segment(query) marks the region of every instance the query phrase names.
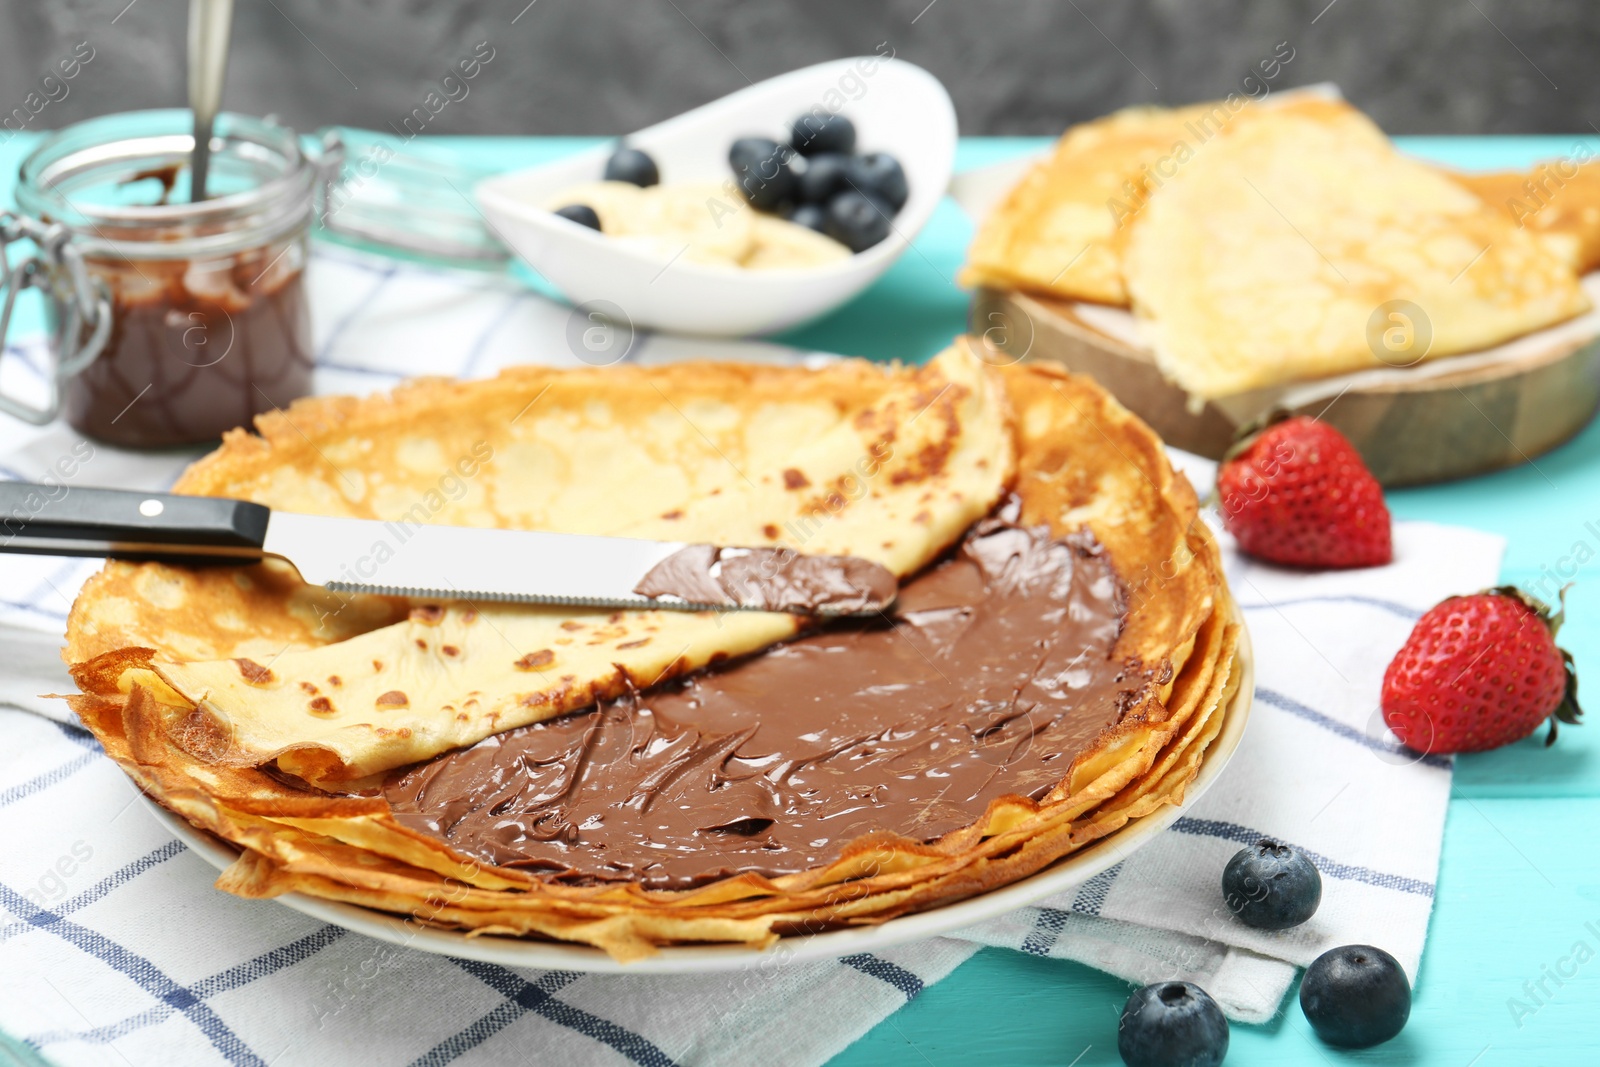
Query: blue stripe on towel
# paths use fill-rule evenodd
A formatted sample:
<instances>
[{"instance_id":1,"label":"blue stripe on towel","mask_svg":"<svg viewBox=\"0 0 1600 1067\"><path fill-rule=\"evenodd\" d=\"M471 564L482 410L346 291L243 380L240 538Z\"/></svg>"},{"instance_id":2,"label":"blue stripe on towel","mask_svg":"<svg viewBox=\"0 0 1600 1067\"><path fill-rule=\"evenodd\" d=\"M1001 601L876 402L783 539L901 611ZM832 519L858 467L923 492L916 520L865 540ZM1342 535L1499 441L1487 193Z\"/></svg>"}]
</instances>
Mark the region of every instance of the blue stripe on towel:
<instances>
[{"instance_id":1,"label":"blue stripe on towel","mask_svg":"<svg viewBox=\"0 0 1600 1067\"><path fill-rule=\"evenodd\" d=\"M1048 957L1058 940L1071 914L1067 911L1054 908L1040 908L1034 927L1024 939L1020 947L1021 951L1037 956Z\"/></svg>"},{"instance_id":2,"label":"blue stripe on towel","mask_svg":"<svg viewBox=\"0 0 1600 1067\"><path fill-rule=\"evenodd\" d=\"M1352 880L1383 888L1430 897L1434 896L1434 884L1418 879L1377 871L1361 866L1342 863L1320 854L1296 845L1316 866L1321 874L1346 880ZM1218 838L1248 845L1263 839L1276 839L1271 835L1234 823L1185 817L1173 823L1171 830L1181 833Z\"/></svg>"},{"instance_id":3,"label":"blue stripe on towel","mask_svg":"<svg viewBox=\"0 0 1600 1067\"><path fill-rule=\"evenodd\" d=\"M1078 888L1070 911L1053 908L1039 908L1034 928L1023 940L1019 950L1038 956L1048 957L1073 913L1098 916L1112 885L1120 873L1122 866L1121 862L1089 879Z\"/></svg>"},{"instance_id":4,"label":"blue stripe on towel","mask_svg":"<svg viewBox=\"0 0 1600 1067\"><path fill-rule=\"evenodd\" d=\"M69 915L103 898L111 892L153 867L184 852L187 848L182 842L174 839L161 847L131 862L77 895L49 908L55 915ZM35 928L32 922L15 922L0 928L0 943L17 934Z\"/></svg>"},{"instance_id":5,"label":"blue stripe on towel","mask_svg":"<svg viewBox=\"0 0 1600 1067\"><path fill-rule=\"evenodd\" d=\"M347 328L364 313L399 271L399 264L395 263L373 273L378 273L378 278L370 290L332 327L314 361L319 366L334 348Z\"/></svg>"},{"instance_id":6,"label":"blue stripe on towel","mask_svg":"<svg viewBox=\"0 0 1600 1067\"><path fill-rule=\"evenodd\" d=\"M34 613L57 622L65 622L68 616L67 612L54 610L40 607L36 604L7 599L0 599L0 606L8 607L20 611Z\"/></svg>"},{"instance_id":7,"label":"blue stripe on towel","mask_svg":"<svg viewBox=\"0 0 1600 1067\"><path fill-rule=\"evenodd\" d=\"M646 1067L674 1067L674 1061L647 1039L616 1024L559 1000L554 994L582 977L574 972L549 970L530 982L509 969L496 965L451 957L451 962L502 995L505 1001L462 1031L436 1046L413 1062L413 1067L440 1067L476 1047L529 1011L609 1046L633 1062Z\"/></svg>"},{"instance_id":8,"label":"blue stripe on towel","mask_svg":"<svg viewBox=\"0 0 1600 1067\"><path fill-rule=\"evenodd\" d=\"M511 294L499 310L482 329L469 347L457 371L457 376L463 378L471 377L493 338L521 305L529 293L520 290Z\"/></svg>"},{"instance_id":9,"label":"blue stripe on towel","mask_svg":"<svg viewBox=\"0 0 1600 1067\"><path fill-rule=\"evenodd\" d=\"M343 363L326 360L316 363L317 369L381 377L395 381L408 377L403 373L385 369L366 367L360 365Z\"/></svg>"},{"instance_id":10,"label":"blue stripe on towel","mask_svg":"<svg viewBox=\"0 0 1600 1067\"><path fill-rule=\"evenodd\" d=\"M183 996L187 991L147 958L131 951L102 934L70 921L56 913L39 908L9 887L0 884L0 904L36 927L54 934L122 974L159 1001L164 1001L180 1012L197 1027L227 1061L240 1067L267 1067L266 1063L245 1044L208 1005L191 995Z\"/></svg>"},{"instance_id":11,"label":"blue stripe on towel","mask_svg":"<svg viewBox=\"0 0 1600 1067\"><path fill-rule=\"evenodd\" d=\"M839 958L840 962L892 986L900 991L909 1002L924 990L924 983L916 974L896 964L869 953L861 953Z\"/></svg>"},{"instance_id":12,"label":"blue stripe on towel","mask_svg":"<svg viewBox=\"0 0 1600 1067\"><path fill-rule=\"evenodd\" d=\"M63 735L67 739L85 748L98 753L104 751L97 738L87 729L75 723L70 723L52 719L50 721Z\"/></svg>"},{"instance_id":13,"label":"blue stripe on towel","mask_svg":"<svg viewBox=\"0 0 1600 1067\"><path fill-rule=\"evenodd\" d=\"M1319 726L1345 739L1377 752L1418 762L1430 767L1448 769L1453 768L1453 762L1449 757L1416 753L1397 743L1388 742L1372 737L1304 704L1276 691L1258 687L1255 696L1264 702Z\"/></svg>"},{"instance_id":14,"label":"blue stripe on towel","mask_svg":"<svg viewBox=\"0 0 1600 1067\"><path fill-rule=\"evenodd\" d=\"M85 752L71 760L22 783L0 791L0 807L4 807L32 795L69 778L90 765L99 761L101 757L98 752Z\"/></svg>"},{"instance_id":15,"label":"blue stripe on towel","mask_svg":"<svg viewBox=\"0 0 1600 1067\"><path fill-rule=\"evenodd\" d=\"M1295 598L1279 601L1268 601L1256 603L1240 603L1240 607L1245 610L1256 610L1271 609L1317 603L1344 603L1357 604L1374 607L1404 619L1413 621L1421 617L1422 612L1401 603L1378 598L1356 595L1327 595Z\"/></svg>"},{"instance_id":16,"label":"blue stripe on towel","mask_svg":"<svg viewBox=\"0 0 1600 1067\"><path fill-rule=\"evenodd\" d=\"M1081 885L1075 895L1071 911L1098 917L1111 887L1120 873L1122 866L1121 862L1091 878Z\"/></svg>"},{"instance_id":17,"label":"blue stripe on towel","mask_svg":"<svg viewBox=\"0 0 1600 1067\"><path fill-rule=\"evenodd\" d=\"M187 987L172 990L160 997L157 1005L115 1023L80 1032L63 1031L36 1035L26 1040L36 1047L67 1041L77 1041L94 1044L110 1044L129 1033L164 1021L174 1013L204 1002L217 994L242 987L310 957L346 935L347 930L331 925L324 925L313 933Z\"/></svg>"}]
</instances>

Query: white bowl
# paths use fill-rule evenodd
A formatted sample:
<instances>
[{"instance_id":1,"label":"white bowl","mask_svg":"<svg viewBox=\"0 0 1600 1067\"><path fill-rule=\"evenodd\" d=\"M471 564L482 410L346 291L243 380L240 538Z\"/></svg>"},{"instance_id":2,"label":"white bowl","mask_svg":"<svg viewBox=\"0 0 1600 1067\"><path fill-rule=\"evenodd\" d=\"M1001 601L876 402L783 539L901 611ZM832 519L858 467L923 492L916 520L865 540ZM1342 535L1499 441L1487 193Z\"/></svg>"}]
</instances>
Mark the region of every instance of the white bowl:
<instances>
[{"instance_id":1,"label":"white bowl","mask_svg":"<svg viewBox=\"0 0 1600 1067\"><path fill-rule=\"evenodd\" d=\"M911 193L884 242L838 263L809 269L749 271L662 260L557 216L541 205L564 188L598 179L614 146L602 146L549 164L488 179L475 187L478 200L496 235L575 304L609 301L635 326L717 336L738 336L776 332L830 311L871 285L906 249L942 199L951 175L958 128L950 95L933 75L904 61L870 56L827 62L775 77L636 133L625 140L654 157L664 183L732 180L726 156L732 140L749 134L787 141L792 120L819 107L848 116L858 129L858 151L888 151L902 163Z\"/></svg>"}]
</instances>

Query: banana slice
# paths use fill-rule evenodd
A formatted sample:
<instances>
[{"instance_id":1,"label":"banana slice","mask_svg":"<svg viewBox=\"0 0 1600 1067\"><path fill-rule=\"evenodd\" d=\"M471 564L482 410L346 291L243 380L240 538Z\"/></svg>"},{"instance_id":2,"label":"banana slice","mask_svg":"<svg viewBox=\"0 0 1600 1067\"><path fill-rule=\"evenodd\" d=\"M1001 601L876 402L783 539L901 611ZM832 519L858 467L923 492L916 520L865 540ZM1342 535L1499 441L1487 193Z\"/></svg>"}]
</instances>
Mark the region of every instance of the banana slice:
<instances>
[{"instance_id":1,"label":"banana slice","mask_svg":"<svg viewBox=\"0 0 1600 1067\"><path fill-rule=\"evenodd\" d=\"M601 232L609 236L647 232L645 196L650 191L626 182L600 181L570 187L549 199L544 206L551 211L573 204L583 204L592 208L600 218Z\"/></svg>"},{"instance_id":2,"label":"banana slice","mask_svg":"<svg viewBox=\"0 0 1600 1067\"><path fill-rule=\"evenodd\" d=\"M852 254L846 246L811 229L774 216L755 214L753 220L754 241L752 249L740 263L745 269L755 270L812 268L848 259Z\"/></svg>"},{"instance_id":3,"label":"banana slice","mask_svg":"<svg viewBox=\"0 0 1600 1067\"><path fill-rule=\"evenodd\" d=\"M640 232L665 239L664 244L676 244L673 251L687 245L682 258L695 262L737 265L750 251L754 243L753 210L734 192L711 182L652 187L646 190Z\"/></svg>"},{"instance_id":4,"label":"banana slice","mask_svg":"<svg viewBox=\"0 0 1600 1067\"><path fill-rule=\"evenodd\" d=\"M737 269L740 265L738 259L724 252L695 245L692 240L680 235L634 234L616 238L617 242L664 264L686 262Z\"/></svg>"}]
</instances>

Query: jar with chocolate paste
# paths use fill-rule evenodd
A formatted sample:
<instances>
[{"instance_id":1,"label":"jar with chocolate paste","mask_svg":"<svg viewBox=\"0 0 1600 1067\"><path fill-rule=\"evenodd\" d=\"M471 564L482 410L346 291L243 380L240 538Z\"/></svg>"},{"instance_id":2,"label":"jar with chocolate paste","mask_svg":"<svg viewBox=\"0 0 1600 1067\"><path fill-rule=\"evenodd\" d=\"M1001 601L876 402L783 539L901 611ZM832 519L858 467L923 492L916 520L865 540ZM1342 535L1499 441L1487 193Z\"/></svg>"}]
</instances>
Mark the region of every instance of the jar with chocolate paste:
<instances>
[{"instance_id":1,"label":"jar with chocolate paste","mask_svg":"<svg viewBox=\"0 0 1600 1067\"><path fill-rule=\"evenodd\" d=\"M303 153L294 131L270 121L223 113L216 120L206 200L190 203L189 174L193 119L187 109L115 114L68 127L47 137L22 164L16 196L21 214L0 218L0 231L14 259L17 239L32 240L33 257L5 266L6 314L21 289L41 288L50 328L51 382L31 396L0 391L0 410L40 424L62 413L76 430L98 440L127 447L152 448L210 443L226 431L310 392L313 364L304 271L323 166Z\"/></svg>"}]
</instances>

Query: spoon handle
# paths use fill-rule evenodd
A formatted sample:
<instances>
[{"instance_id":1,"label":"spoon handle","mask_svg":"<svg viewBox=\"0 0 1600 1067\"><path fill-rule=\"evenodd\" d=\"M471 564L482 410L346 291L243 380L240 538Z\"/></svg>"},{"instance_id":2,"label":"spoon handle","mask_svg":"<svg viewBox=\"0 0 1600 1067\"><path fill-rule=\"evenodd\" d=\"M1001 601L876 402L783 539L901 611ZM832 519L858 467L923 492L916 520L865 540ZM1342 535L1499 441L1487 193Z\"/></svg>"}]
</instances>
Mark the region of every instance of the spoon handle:
<instances>
[{"instance_id":1,"label":"spoon handle","mask_svg":"<svg viewBox=\"0 0 1600 1067\"><path fill-rule=\"evenodd\" d=\"M205 199L211 139L214 121L219 110L226 70L234 0L190 0L188 31L188 94L194 117L194 143L191 162L191 201L198 202Z\"/></svg>"}]
</instances>

